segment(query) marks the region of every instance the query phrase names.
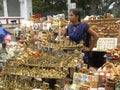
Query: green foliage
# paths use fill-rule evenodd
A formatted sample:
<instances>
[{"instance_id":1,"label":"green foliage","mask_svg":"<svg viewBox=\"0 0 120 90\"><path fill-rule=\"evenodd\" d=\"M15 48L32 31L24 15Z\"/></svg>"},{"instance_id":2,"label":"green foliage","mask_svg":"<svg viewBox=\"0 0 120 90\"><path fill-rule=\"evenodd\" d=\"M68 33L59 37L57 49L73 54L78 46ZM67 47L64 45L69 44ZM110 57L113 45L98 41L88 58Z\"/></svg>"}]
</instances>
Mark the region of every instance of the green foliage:
<instances>
[{"instance_id":1,"label":"green foliage","mask_svg":"<svg viewBox=\"0 0 120 90\"><path fill-rule=\"evenodd\" d=\"M67 0L33 0L33 14L40 13L47 13L52 12L50 13L57 12L62 13L67 12ZM119 0L104 0L104 3L103 0L71 0L71 3L76 3L76 8L78 8L82 10L84 12L87 10L92 10L88 13L91 14L89 15L96 14L99 12L100 15L101 12L101 14L105 13L105 12L108 8L111 3L114 2L118 2L118 1L120 2ZM115 13L115 11L120 12L120 9L116 9L119 8L118 4L117 6L114 10ZM101 8L100 11L99 11L98 10L98 6ZM84 16L86 15L85 13Z\"/></svg>"},{"instance_id":2,"label":"green foliage","mask_svg":"<svg viewBox=\"0 0 120 90\"><path fill-rule=\"evenodd\" d=\"M33 12L33 14L40 13L42 12L43 8L43 1L41 0L32 0Z\"/></svg>"},{"instance_id":3,"label":"green foliage","mask_svg":"<svg viewBox=\"0 0 120 90\"><path fill-rule=\"evenodd\" d=\"M77 8L80 8L85 9L87 4L89 4L90 0L71 0L72 3L76 3Z\"/></svg>"},{"instance_id":4,"label":"green foliage","mask_svg":"<svg viewBox=\"0 0 120 90\"><path fill-rule=\"evenodd\" d=\"M42 13L41 12L43 13L46 12L61 12L65 10L67 10L67 5L66 4L67 0L32 0L33 4L33 12L34 14L38 13Z\"/></svg>"},{"instance_id":5,"label":"green foliage","mask_svg":"<svg viewBox=\"0 0 120 90\"><path fill-rule=\"evenodd\" d=\"M44 12L50 12L48 11L55 12L62 12L62 11L67 9L67 5L66 4L67 0L46 0L46 2L44 2L43 9Z\"/></svg>"},{"instance_id":6,"label":"green foliage","mask_svg":"<svg viewBox=\"0 0 120 90\"><path fill-rule=\"evenodd\" d=\"M2 3L1 2L0 5L0 11L3 7Z\"/></svg>"}]
</instances>

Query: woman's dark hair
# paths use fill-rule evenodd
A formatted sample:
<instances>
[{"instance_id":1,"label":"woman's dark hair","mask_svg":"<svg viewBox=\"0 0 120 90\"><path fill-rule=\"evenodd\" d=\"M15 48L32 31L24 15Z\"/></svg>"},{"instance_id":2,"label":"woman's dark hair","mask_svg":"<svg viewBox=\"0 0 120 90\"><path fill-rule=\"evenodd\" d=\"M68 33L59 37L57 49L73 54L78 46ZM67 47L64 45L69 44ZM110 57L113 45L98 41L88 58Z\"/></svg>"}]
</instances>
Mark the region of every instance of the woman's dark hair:
<instances>
[{"instance_id":1,"label":"woman's dark hair","mask_svg":"<svg viewBox=\"0 0 120 90\"><path fill-rule=\"evenodd\" d=\"M70 12L72 12L75 16L79 16L78 21L80 22L81 17L81 13L79 9L71 9Z\"/></svg>"}]
</instances>

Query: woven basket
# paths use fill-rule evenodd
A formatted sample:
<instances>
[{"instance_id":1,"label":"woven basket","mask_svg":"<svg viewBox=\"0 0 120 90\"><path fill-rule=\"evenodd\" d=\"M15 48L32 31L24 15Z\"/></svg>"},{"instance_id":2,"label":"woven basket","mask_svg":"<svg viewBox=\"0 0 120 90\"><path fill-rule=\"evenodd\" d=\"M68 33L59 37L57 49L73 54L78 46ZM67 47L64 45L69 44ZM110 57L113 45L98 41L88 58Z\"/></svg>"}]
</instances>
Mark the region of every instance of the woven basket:
<instances>
[{"instance_id":1,"label":"woven basket","mask_svg":"<svg viewBox=\"0 0 120 90\"><path fill-rule=\"evenodd\" d=\"M105 86L105 90L115 90L116 81L114 80L107 79L106 82Z\"/></svg>"}]
</instances>

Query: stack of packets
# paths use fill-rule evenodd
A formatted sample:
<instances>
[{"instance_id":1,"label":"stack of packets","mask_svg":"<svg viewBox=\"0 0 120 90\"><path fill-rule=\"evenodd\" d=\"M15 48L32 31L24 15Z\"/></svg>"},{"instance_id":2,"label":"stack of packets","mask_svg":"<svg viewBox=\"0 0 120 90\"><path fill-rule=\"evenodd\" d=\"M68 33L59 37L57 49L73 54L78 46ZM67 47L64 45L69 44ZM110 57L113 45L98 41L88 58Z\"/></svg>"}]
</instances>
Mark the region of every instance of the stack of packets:
<instances>
[{"instance_id":1,"label":"stack of packets","mask_svg":"<svg viewBox=\"0 0 120 90\"><path fill-rule=\"evenodd\" d=\"M98 88L99 76L86 74L84 73L74 73L73 80L73 85L74 89L73 90L90 90L90 88ZM85 89L83 89L83 88L84 88Z\"/></svg>"}]
</instances>

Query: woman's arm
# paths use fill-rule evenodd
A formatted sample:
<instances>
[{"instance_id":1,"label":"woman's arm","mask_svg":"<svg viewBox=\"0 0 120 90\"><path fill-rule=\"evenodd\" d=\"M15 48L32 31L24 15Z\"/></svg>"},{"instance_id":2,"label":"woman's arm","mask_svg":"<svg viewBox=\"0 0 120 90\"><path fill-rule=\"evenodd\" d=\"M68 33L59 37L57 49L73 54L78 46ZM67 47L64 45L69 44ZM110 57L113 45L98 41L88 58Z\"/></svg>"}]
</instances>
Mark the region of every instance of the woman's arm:
<instances>
[{"instance_id":1,"label":"woman's arm","mask_svg":"<svg viewBox=\"0 0 120 90\"><path fill-rule=\"evenodd\" d=\"M99 37L97 33L93 30L90 28L89 29L87 32L92 36L92 43L91 41L90 47L85 47L84 50L87 51L91 51L96 44Z\"/></svg>"}]
</instances>

